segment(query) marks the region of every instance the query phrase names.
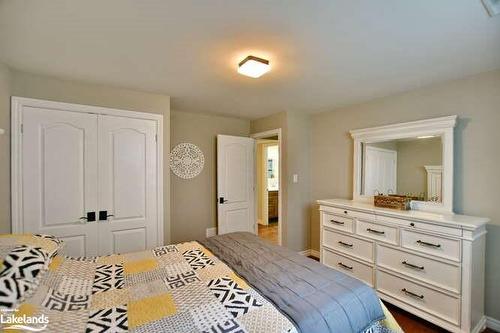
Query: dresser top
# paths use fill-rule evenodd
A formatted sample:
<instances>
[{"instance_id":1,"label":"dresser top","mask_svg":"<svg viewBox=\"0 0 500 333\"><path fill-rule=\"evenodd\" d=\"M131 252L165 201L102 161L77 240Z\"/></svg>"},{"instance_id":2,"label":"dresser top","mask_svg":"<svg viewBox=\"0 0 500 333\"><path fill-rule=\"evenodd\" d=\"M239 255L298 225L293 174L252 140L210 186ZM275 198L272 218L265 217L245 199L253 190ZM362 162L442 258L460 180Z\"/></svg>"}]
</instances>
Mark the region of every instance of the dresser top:
<instances>
[{"instance_id":1,"label":"dresser top","mask_svg":"<svg viewBox=\"0 0 500 333\"><path fill-rule=\"evenodd\" d=\"M376 207L372 204L342 199L327 199L323 200L318 200L317 203L321 205L336 207L367 212L377 215L381 215L399 218L403 218L408 220L427 221L450 226L455 226L459 225L466 229L475 229L478 227L482 226L491 220L487 218L455 214L451 213L447 214L413 210L406 211L384 208Z\"/></svg>"}]
</instances>

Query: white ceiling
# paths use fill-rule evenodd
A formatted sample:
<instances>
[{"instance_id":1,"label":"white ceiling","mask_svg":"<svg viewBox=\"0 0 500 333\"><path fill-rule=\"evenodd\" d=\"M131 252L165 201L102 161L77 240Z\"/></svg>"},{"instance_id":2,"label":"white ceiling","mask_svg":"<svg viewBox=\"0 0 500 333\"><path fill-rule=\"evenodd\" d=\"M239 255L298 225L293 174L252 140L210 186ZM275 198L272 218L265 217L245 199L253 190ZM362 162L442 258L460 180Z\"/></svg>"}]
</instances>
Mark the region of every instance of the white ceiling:
<instances>
[{"instance_id":1,"label":"white ceiling","mask_svg":"<svg viewBox=\"0 0 500 333\"><path fill-rule=\"evenodd\" d=\"M489 17L479 0L267 0L79 0L2 0L0 4L0 60L17 69L71 79L102 83L141 90L166 93L171 96L173 109L200 112L211 112L249 118L255 118L286 110L310 112L318 112L415 88L424 85L500 68L500 16ZM270 59L273 70L258 80L236 74L237 63L248 54Z\"/></svg>"}]
</instances>

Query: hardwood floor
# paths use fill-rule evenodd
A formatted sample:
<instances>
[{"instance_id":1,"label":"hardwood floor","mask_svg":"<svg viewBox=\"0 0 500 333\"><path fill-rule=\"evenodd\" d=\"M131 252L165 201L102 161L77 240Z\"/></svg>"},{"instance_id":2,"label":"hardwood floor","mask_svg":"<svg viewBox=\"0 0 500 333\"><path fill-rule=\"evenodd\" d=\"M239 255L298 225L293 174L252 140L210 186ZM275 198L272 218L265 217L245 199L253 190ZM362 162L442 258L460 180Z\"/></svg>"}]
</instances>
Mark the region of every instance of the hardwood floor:
<instances>
[{"instance_id":1,"label":"hardwood floor","mask_svg":"<svg viewBox=\"0 0 500 333\"><path fill-rule=\"evenodd\" d=\"M263 225L259 224L258 227L258 233L259 237L267 240L277 245L278 245L278 224L276 223L271 223L267 225Z\"/></svg>"},{"instance_id":2,"label":"hardwood floor","mask_svg":"<svg viewBox=\"0 0 500 333\"><path fill-rule=\"evenodd\" d=\"M435 325L413 315L401 309L386 302L384 302L387 308L391 313L394 317L405 333L445 333L449 331L447 331ZM482 332L485 333L497 333L497 332L488 328ZM318 260L318 259L309 255L309 258L313 259Z\"/></svg>"},{"instance_id":3,"label":"hardwood floor","mask_svg":"<svg viewBox=\"0 0 500 333\"><path fill-rule=\"evenodd\" d=\"M384 302L384 303L388 309L392 314L405 333L444 333L448 331L441 328L415 316L403 310L388 303ZM496 332L488 328L482 332L485 333L494 333Z\"/></svg>"}]
</instances>

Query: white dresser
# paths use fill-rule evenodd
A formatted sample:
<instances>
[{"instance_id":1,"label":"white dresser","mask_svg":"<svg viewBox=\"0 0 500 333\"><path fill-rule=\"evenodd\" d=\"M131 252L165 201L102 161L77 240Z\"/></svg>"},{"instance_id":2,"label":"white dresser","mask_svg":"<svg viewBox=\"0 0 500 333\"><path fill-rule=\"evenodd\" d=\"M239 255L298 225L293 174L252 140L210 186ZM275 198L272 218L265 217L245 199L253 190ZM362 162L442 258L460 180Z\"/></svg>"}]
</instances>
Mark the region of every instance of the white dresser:
<instances>
[{"instance_id":1,"label":"white dresser","mask_svg":"<svg viewBox=\"0 0 500 333\"><path fill-rule=\"evenodd\" d=\"M345 272L364 281L375 288L382 299L453 332L479 332L485 327L484 306L485 226L489 219L452 214L442 214L419 211L401 211L379 208L370 204L338 199L319 201L321 220L320 257L322 263Z\"/></svg>"}]
</instances>

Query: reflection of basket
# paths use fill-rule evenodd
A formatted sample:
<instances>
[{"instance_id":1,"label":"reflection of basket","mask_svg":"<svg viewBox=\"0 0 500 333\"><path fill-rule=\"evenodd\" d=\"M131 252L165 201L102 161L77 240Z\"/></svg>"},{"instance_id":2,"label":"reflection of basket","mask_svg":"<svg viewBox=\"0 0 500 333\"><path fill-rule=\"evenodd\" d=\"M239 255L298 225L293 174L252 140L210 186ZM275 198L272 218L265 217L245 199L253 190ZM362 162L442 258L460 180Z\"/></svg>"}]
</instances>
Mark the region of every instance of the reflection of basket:
<instances>
[{"instance_id":1,"label":"reflection of basket","mask_svg":"<svg viewBox=\"0 0 500 333\"><path fill-rule=\"evenodd\" d=\"M401 195L374 195L374 204L376 207L391 208L401 210L410 210L410 203L412 198L407 196Z\"/></svg>"}]
</instances>

